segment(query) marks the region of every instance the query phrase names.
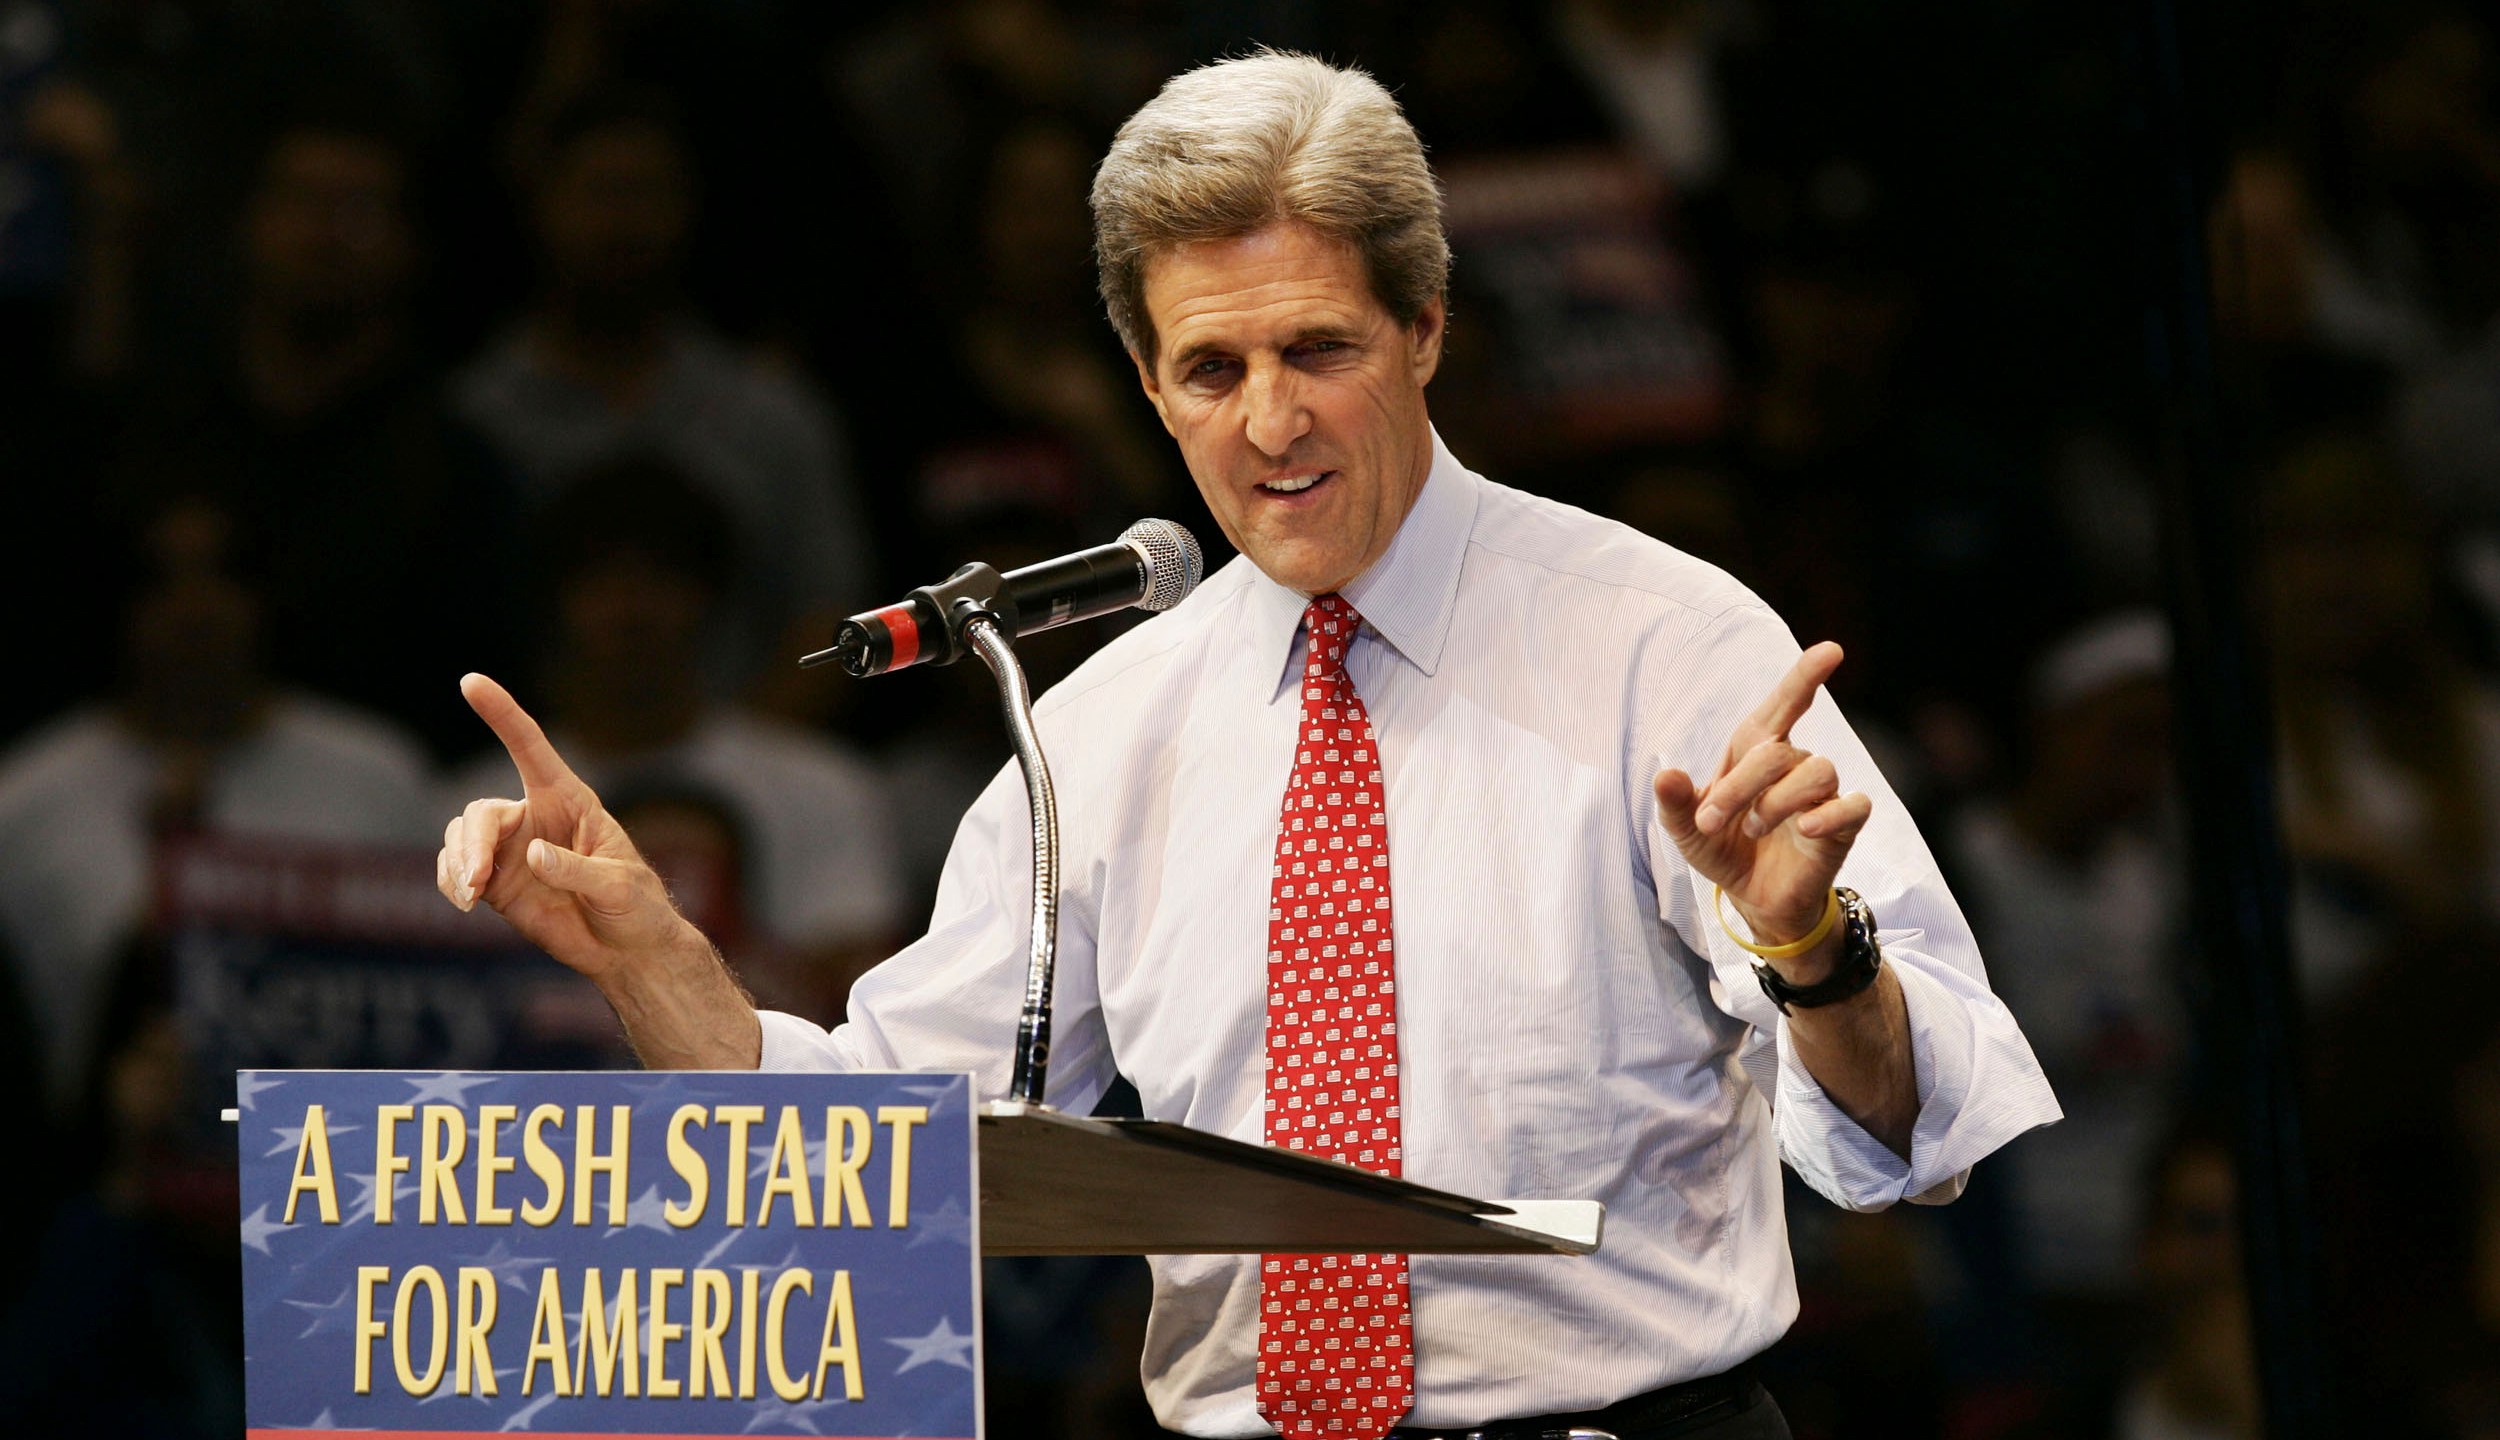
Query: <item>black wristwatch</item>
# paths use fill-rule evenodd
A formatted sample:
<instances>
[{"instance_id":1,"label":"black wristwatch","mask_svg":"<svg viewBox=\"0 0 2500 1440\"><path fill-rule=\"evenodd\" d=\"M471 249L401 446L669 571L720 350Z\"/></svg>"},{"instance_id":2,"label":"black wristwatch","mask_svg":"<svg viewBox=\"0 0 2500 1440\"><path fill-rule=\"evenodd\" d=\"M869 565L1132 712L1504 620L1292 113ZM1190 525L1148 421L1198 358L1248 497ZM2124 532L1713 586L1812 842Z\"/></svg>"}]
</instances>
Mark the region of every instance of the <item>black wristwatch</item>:
<instances>
[{"instance_id":1,"label":"black wristwatch","mask_svg":"<svg viewBox=\"0 0 2500 1440\"><path fill-rule=\"evenodd\" d=\"M1830 976L1810 986L1798 986L1789 982L1768 964L1756 961L1753 970L1766 996L1785 1014L1800 1008L1818 1008L1855 997L1874 982L1882 959L1875 916L1854 889L1835 886L1842 933L1842 952Z\"/></svg>"}]
</instances>

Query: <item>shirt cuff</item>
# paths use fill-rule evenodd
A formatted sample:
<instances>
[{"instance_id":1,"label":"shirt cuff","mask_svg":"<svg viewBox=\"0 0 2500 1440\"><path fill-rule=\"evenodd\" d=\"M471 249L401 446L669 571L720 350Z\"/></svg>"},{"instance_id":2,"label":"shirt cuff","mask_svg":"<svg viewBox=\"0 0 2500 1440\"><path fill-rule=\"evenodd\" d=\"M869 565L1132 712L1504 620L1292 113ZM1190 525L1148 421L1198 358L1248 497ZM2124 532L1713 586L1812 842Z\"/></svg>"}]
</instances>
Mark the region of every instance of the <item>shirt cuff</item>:
<instances>
[{"instance_id":1,"label":"shirt cuff","mask_svg":"<svg viewBox=\"0 0 2500 1440\"><path fill-rule=\"evenodd\" d=\"M757 1011L761 1032L759 1071L802 1072L847 1069L829 1032L805 1019L769 1010Z\"/></svg>"},{"instance_id":2,"label":"shirt cuff","mask_svg":"<svg viewBox=\"0 0 2500 1440\"><path fill-rule=\"evenodd\" d=\"M1939 975L1911 957L1888 958L1905 1000L1920 1108L1906 1162L1839 1109L1797 1056L1787 1019L1778 1025L1779 1093L1777 1120L1783 1152L1802 1178L1834 1203L1856 1211L1881 1210L1901 1200L1940 1205L1959 1196L1975 1163L2025 1130L2060 1118L2060 1111L2012 1018L1996 997L1955 970Z\"/></svg>"}]
</instances>

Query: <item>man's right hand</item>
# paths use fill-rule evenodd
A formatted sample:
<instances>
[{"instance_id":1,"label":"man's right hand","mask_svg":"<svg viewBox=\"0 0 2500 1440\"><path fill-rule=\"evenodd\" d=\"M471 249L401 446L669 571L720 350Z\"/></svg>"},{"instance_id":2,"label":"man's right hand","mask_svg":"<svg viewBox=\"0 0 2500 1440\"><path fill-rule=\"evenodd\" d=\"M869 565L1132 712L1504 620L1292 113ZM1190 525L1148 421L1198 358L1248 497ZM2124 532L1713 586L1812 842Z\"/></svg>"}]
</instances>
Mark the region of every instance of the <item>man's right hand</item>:
<instances>
[{"instance_id":1,"label":"man's right hand","mask_svg":"<svg viewBox=\"0 0 2500 1440\"><path fill-rule=\"evenodd\" d=\"M760 1030L754 1009L706 938L675 909L661 880L592 791L561 759L537 723L498 683L472 673L461 680L462 695L507 748L522 781L523 799L476 799L448 824L437 862L437 887L465 912L481 898L527 939L596 983L615 1009L638 1053L649 1068L754 1068L760 1060Z\"/></svg>"},{"instance_id":2,"label":"man's right hand","mask_svg":"<svg viewBox=\"0 0 2500 1440\"><path fill-rule=\"evenodd\" d=\"M523 799L476 799L448 823L437 865L438 889L465 912L481 898L527 939L604 987L641 956L706 943L670 902L663 884L592 790L561 759L537 723L500 684L474 672L461 680L462 695L502 742L519 772Z\"/></svg>"}]
</instances>

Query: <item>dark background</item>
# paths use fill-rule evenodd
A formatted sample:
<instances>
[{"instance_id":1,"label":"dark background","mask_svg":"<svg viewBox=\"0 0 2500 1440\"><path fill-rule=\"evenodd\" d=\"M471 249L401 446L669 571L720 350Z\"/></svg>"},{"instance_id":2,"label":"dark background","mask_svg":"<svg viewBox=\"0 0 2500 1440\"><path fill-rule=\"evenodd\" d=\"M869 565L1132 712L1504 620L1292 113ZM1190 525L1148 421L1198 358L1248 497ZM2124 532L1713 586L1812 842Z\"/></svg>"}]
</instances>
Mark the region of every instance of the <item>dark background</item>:
<instances>
[{"instance_id":1,"label":"dark background","mask_svg":"<svg viewBox=\"0 0 2500 1440\"><path fill-rule=\"evenodd\" d=\"M426 852L459 802L500 788L452 682L483 668L547 717L768 1000L830 1017L857 968L915 929L956 814L1006 754L973 672L864 685L788 667L841 614L978 557L1007 567L1167 514L1223 549L1092 297L1084 187L1113 127L1174 70L1264 41L1364 65L1399 93L1448 187L1456 258L1449 360L1432 393L1441 433L1473 469L1617 517L1725 566L1850 660L1833 686L1936 847L2071 1118L1984 1166L1955 1207L1850 1217L1800 1192L1791 1212L1805 1311L1770 1367L1798 1435L2233 1437L2258 1433L2218 1083L2188 1016L2219 1005L2187 926L2154 501L2171 341L2155 320L2164 183L2192 173L2212 272L2223 466L2273 698L2334 1388L2368 1435L2500 1435L2500 698L2500 135L2492 17L2480 6L2328 0L2201 9L2193 155L2154 145L2155 76L2127 9L2033 3L1051 3L1017 0L837 6L770 0L0 0L0 565L12 662L0 694L0 1062L21 1116L0 1277L0 1412L87 1434L233 1435L241 1422L231 1179L186 1146L202 1108L150 857L199 833ZM993 1434L1137 1435L1142 1265L993 1261L989 1283ZM1103 637L1100 627L1029 647L1044 680Z\"/></svg>"}]
</instances>

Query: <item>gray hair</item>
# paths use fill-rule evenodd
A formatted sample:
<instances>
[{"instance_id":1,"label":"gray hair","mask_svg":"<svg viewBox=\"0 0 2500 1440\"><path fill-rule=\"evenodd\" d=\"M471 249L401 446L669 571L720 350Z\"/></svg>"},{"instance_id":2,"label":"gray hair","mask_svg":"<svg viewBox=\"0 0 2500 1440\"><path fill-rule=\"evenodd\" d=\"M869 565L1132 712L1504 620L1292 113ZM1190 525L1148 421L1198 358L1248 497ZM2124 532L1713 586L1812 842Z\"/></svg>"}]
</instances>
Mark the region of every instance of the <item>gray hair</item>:
<instances>
[{"instance_id":1,"label":"gray hair","mask_svg":"<svg viewBox=\"0 0 2500 1440\"><path fill-rule=\"evenodd\" d=\"M1368 74L1300 54L1264 49L1176 75L1122 126L1094 178L1091 194L1100 289L1112 326L1131 353L1150 360L1157 342L1144 303L1144 271L1155 256L1188 242L1238 238L1285 220L1355 246L1375 297L1401 324L1410 324L1446 289L1449 259L1439 190L1414 131L1389 93Z\"/></svg>"}]
</instances>

